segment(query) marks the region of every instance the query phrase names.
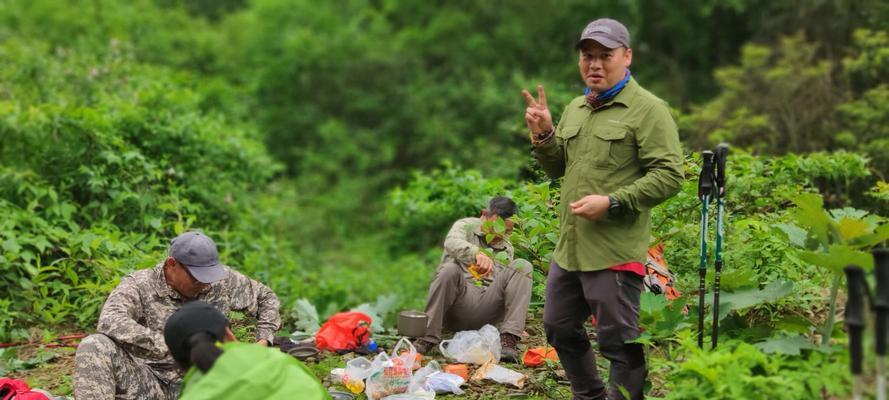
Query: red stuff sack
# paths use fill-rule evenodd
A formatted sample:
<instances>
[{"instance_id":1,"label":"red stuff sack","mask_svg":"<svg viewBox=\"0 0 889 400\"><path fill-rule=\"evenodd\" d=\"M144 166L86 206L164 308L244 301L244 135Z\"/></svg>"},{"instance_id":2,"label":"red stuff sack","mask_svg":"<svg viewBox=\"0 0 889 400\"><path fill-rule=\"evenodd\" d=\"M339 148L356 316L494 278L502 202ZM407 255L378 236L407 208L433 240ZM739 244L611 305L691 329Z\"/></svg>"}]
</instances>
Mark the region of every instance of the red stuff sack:
<instances>
[{"instance_id":1,"label":"red stuff sack","mask_svg":"<svg viewBox=\"0 0 889 400\"><path fill-rule=\"evenodd\" d=\"M354 350L367 343L370 337L370 330L371 318L365 314L360 312L341 312L330 317L322 326L316 335L315 340L315 345L318 349L332 351Z\"/></svg>"}]
</instances>

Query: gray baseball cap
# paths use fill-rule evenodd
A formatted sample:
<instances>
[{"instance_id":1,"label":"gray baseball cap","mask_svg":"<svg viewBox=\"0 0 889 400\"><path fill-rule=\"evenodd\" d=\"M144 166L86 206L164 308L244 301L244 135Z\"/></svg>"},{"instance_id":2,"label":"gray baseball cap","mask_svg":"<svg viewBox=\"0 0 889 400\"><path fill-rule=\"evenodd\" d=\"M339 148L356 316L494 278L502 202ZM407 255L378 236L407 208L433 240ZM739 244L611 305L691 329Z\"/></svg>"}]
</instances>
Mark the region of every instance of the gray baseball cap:
<instances>
[{"instance_id":1,"label":"gray baseball cap","mask_svg":"<svg viewBox=\"0 0 889 400\"><path fill-rule=\"evenodd\" d=\"M607 18L602 18L593 21L588 24L583 31L575 47L580 50L582 43L586 40L593 40L609 48L614 49L622 46L630 48L630 36L626 27L616 20Z\"/></svg>"},{"instance_id":2,"label":"gray baseball cap","mask_svg":"<svg viewBox=\"0 0 889 400\"><path fill-rule=\"evenodd\" d=\"M226 277L227 273L223 265L219 262L217 249L215 243L207 236L199 232L192 231L181 234L172 240L169 249L169 255L178 262L186 267L194 278L200 282L205 283L211 283L222 279Z\"/></svg>"}]
</instances>

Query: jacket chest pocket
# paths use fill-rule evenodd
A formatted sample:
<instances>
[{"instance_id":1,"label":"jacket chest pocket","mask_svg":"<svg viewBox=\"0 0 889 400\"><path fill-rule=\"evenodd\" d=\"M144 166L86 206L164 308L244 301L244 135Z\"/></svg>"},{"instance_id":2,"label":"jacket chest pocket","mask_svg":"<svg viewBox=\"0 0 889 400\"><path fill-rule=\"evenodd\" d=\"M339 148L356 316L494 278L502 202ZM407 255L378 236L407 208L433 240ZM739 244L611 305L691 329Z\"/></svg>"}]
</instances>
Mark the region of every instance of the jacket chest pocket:
<instances>
[{"instance_id":1,"label":"jacket chest pocket","mask_svg":"<svg viewBox=\"0 0 889 400\"><path fill-rule=\"evenodd\" d=\"M582 158L583 152L581 147L578 143L581 127L579 124L574 126L568 126L557 132L557 137L563 148L566 165L570 165Z\"/></svg>"},{"instance_id":2,"label":"jacket chest pocket","mask_svg":"<svg viewBox=\"0 0 889 400\"><path fill-rule=\"evenodd\" d=\"M594 128L587 144L587 161L595 168L612 170L621 168L636 158L637 151L634 138L628 127L613 125L602 125Z\"/></svg>"}]
</instances>

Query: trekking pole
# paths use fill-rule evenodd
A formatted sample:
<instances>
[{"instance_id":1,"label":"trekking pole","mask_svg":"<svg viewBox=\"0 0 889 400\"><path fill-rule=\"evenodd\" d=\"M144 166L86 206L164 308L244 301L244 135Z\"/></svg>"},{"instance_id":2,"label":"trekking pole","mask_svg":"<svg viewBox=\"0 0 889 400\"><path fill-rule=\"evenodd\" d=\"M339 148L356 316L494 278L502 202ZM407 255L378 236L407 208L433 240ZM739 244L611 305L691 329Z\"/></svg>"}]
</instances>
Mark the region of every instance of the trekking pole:
<instances>
[{"instance_id":1,"label":"trekking pole","mask_svg":"<svg viewBox=\"0 0 889 400\"><path fill-rule=\"evenodd\" d=\"M704 309L705 295L705 281L706 275L707 253L708 207L713 189L713 165L714 153L711 151L702 151L703 166L699 177L698 192L698 196L701 201L701 233L700 242L699 291L699 310L698 333L698 346L703 349L704 321L705 313Z\"/></svg>"},{"instance_id":2,"label":"trekking pole","mask_svg":"<svg viewBox=\"0 0 889 400\"><path fill-rule=\"evenodd\" d=\"M863 359L862 361L863 351L862 336L865 325L864 314L864 302L866 287L866 283L863 270L858 265L848 265L844 269L847 280L847 301L845 311L845 321L849 334L850 365L853 378L853 400L862 400L862 382L861 378Z\"/></svg>"},{"instance_id":3,"label":"trekking pole","mask_svg":"<svg viewBox=\"0 0 889 400\"><path fill-rule=\"evenodd\" d=\"M725 180L726 182L725 171L729 147L727 143L722 143L717 146L715 154L716 181L717 211L717 226L715 256L715 272L713 306L713 312L711 344L711 349L715 349L718 341L720 280L721 271L723 262L721 253L724 236L724 227L723 223L724 213L724 197L726 193Z\"/></svg>"},{"instance_id":4,"label":"trekking pole","mask_svg":"<svg viewBox=\"0 0 889 400\"><path fill-rule=\"evenodd\" d=\"M877 400L886 400L885 358L887 347L887 332L889 320L889 249L883 248L877 248L872 251L874 261L876 280L876 294L874 303L874 307L876 312L876 343L877 365L877 379L876 383L877 387Z\"/></svg>"}]
</instances>

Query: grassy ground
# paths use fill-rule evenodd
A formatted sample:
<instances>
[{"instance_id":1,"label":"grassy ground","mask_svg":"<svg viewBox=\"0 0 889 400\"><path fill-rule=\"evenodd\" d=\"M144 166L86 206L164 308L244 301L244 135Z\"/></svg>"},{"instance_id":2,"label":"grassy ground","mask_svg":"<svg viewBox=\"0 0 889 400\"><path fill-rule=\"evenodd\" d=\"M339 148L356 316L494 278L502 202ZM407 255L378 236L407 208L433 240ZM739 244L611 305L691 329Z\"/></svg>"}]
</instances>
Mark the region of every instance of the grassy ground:
<instances>
[{"instance_id":1,"label":"grassy ground","mask_svg":"<svg viewBox=\"0 0 889 400\"><path fill-rule=\"evenodd\" d=\"M562 368L557 364L529 368L514 364L503 364L503 366L519 371L527 376L526 384L521 389L503 385L491 381L469 382L463 387L466 393L462 395L436 396L445 399L453 398L468 399L566 399L570 398L570 391ZM28 368L9 373L9 377L25 380L29 385L47 390L56 395L71 396L72 386L74 348L39 348L35 346L24 346L17 348L17 358L22 361L31 360L36 364ZM317 360L310 360L306 363L327 388L346 391L345 387L337 383L331 382L330 373L332 369L345 366L345 362L354 357L354 354L339 355L326 353ZM528 325L526 330L529 336L524 338L521 347L526 348L546 345L541 320L541 309L534 309L529 316ZM447 360L436 351L432 354L423 358L423 365L432 360L437 360L441 365L448 364ZM389 348L394 344L394 340L384 337L379 340L382 347ZM237 335L249 335L249 328L240 326L235 322ZM470 366L470 375L476 370ZM356 399L366 399L363 394Z\"/></svg>"},{"instance_id":2,"label":"grassy ground","mask_svg":"<svg viewBox=\"0 0 889 400\"><path fill-rule=\"evenodd\" d=\"M44 389L56 395L70 395L72 391L75 349L66 347L45 349L30 346L18 348L17 359L26 362L35 362L36 364L31 368L9 372L8 377L26 381L31 387Z\"/></svg>"},{"instance_id":3,"label":"grassy ground","mask_svg":"<svg viewBox=\"0 0 889 400\"><path fill-rule=\"evenodd\" d=\"M570 390L563 371L558 363L551 365L545 365L535 368L528 368L518 364L500 364L503 366L521 372L527 376L525 384L521 389L496 383L492 381L470 381L461 388L466 392L462 395L440 395L435 398L450 399L560 399L570 399ZM310 367L326 386L341 391L347 391L345 387L337 383L330 382L329 371L334 368L345 366L345 362L355 355L347 354L342 356L330 355L315 363L309 363ZM525 348L540 347L546 344L541 321L540 308L531 312L526 329L529 336L524 338L521 347ZM423 365L435 359L442 366L449 363L437 350L423 357ZM477 366L469 366L470 377L475 371ZM385 346L391 346L391 340L381 342ZM363 393L355 399L366 399Z\"/></svg>"}]
</instances>

